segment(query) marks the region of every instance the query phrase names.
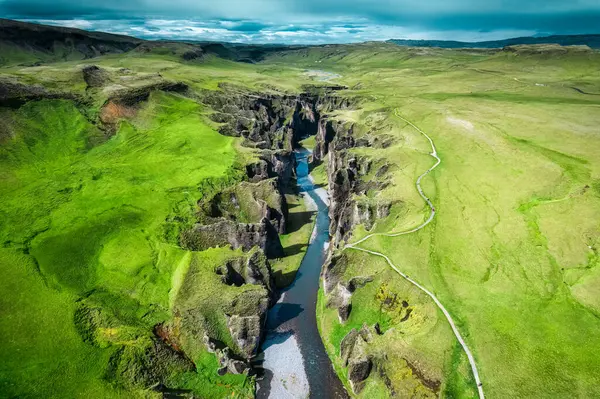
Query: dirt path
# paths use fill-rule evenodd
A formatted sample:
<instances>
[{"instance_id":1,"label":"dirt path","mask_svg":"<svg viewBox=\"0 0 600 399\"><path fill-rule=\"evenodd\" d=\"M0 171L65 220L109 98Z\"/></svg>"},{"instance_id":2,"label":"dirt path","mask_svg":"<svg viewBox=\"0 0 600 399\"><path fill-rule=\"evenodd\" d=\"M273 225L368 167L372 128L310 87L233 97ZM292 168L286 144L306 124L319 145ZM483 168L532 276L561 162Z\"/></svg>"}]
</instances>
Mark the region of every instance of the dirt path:
<instances>
[{"instance_id":1,"label":"dirt path","mask_svg":"<svg viewBox=\"0 0 600 399\"><path fill-rule=\"evenodd\" d=\"M468 358L477 387L480 399L484 399L484 394L482 385L474 358L471 352L455 324L450 314L434 294L408 276L396 267L387 255L377 252L358 247L357 245L375 236L395 237L416 232L428 225L433 219L436 212L433 204L423 191L421 187L421 180L439 165L441 161L437 154L433 140L423 131L411 122L399 115L397 109L394 112L396 116L411 126L427 138L431 146L432 152L429 154L436 160L435 164L418 177L416 184L417 189L420 195L426 202L430 208L431 212L427 220L420 225L410 230L393 233L376 233L370 234L358 241L354 243L346 245L344 249L352 249L364 252L384 258L393 270L394 270L409 282L431 297L437 306L444 314L456 337Z\"/></svg>"}]
</instances>

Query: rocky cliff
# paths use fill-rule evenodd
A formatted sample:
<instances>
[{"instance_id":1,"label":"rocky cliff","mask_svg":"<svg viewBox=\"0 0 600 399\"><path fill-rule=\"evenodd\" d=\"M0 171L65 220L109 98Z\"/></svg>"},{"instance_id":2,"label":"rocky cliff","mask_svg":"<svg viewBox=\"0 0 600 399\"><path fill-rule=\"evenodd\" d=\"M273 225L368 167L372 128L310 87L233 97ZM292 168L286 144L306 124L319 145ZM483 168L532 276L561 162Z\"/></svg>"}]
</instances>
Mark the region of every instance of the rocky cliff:
<instances>
[{"instance_id":1,"label":"rocky cliff","mask_svg":"<svg viewBox=\"0 0 600 399\"><path fill-rule=\"evenodd\" d=\"M209 248L227 246L247 252L247 257L231 259L215 267L215 272L224 284L241 288L246 285L261 285L265 290L242 290L232 303L223 310L232 345L226 347L215 337L207 335L201 339L208 350L215 353L220 363L219 374L251 372L250 361L258 350L264 331L268 307L273 303L276 296L269 260L285 255L278 235L288 233L288 207L284 193L295 189L295 158L293 152L301 139L318 134L321 116L340 107L348 107L350 102L336 95L334 88L324 88L295 95L254 93L224 84L218 92L203 91L200 97L212 110L210 117L221 134L243 138L243 145L253 149L254 158L242 166L243 174L241 181L231 181L228 185L212 184L204 190L205 194L198 204L195 222L180 233L179 242L182 247L195 251L203 251ZM182 329L197 341L196 327L204 317L194 314L194 305L183 311ZM100 70L92 69L86 72L92 85L103 76Z\"/></svg>"},{"instance_id":2,"label":"rocky cliff","mask_svg":"<svg viewBox=\"0 0 600 399\"><path fill-rule=\"evenodd\" d=\"M389 214L391 203L371 200L367 194L387 187L390 165L383 160L356 155L352 149L360 147L384 147L390 145L389 138L369 135L355 125L332 117L335 111L355 107L354 101L338 95L334 86L308 91L299 95L261 94L223 84L220 91L202 93L201 98L213 111L209 116L222 134L244 138L243 145L254 149L255 159L244 166L245 177L243 181L216 191L199 202L196 224L181 234L180 244L188 249L201 251L211 247L228 245L248 251L258 246L268 259L284 255L278 235L286 233L288 212L283 191L295 184L295 159L292 153L301 140L309 136L316 136L312 162L316 164L327 160L327 172L329 180L331 241L329 261L322 270L328 305L337 309L341 322L345 322L350 315L352 294L370 281L370 276L356 276L348 280L343 279L345 261L341 261L337 251L350 236L354 226L363 223L369 230L377 218L384 218ZM274 296L271 272L263 263L242 259L228 262L217 267L215 272L220 275L224 284L239 286L247 284L259 284L266 288L263 294L253 293L250 299L244 298L227 313L227 325L236 348L214 348L208 336L206 345L221 359L220 372L237 372L247 369L248 361L256 352L263 334L267 308ZM349 371L357 389L370 372L371 364L356 349L349 365Z\"/></svg>"}]
</instances>

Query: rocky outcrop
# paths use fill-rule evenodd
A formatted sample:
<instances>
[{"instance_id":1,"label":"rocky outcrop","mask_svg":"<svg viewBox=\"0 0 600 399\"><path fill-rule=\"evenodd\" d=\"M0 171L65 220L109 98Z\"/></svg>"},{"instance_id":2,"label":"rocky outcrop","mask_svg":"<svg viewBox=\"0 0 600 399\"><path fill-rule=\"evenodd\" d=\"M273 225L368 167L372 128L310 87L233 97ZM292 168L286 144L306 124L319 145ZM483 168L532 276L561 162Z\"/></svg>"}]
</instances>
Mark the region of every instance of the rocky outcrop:
<instances>
[{"instance_id":1,"label":"rocky outcrop","mask_svg":"<svg viewBox=\"0 0 600 399\"><path fill-rule=\"evenodd\" d=\"M295 173L296 163L294 155L291 151L283 150L263 150L259 156L259 160L255 162L246 165L246 174L249 181L254 183L271 178L277 178L280 191L286 190L295 186L296 171Z\"/></svg>"},{"instance_id":2,"label":"rocky outcrop","mask_svg":"<svg viewBox=\"0 0 600 399\"><path fill-rule=\"evenodd\" d=\"M237 374L250 373L252 370L249 363L237 357L230 349L219 342L210 338L207 334L204 334L203 340L206 348L209 353L213 353L216 355L219 362L219 367L217 370L217 374L222 376L228 373L233 374Z\"/></svg>"},{"instance_id":3,"label":"rocky outcrop","mask_svg":"<svg viewBox=\"0 0 600 399\"><path fill-rule=\"evenodd\" d=\"M271 298L275 296L275 287L271 268L266 257L261 251L256 250L245 258L236 258L228 260L225 264L219 266L215 269L215 273L220 275L223 283L229 285L241 286L245 284L257 285L261 285L268 291Z\"/></svg>"},{"instance_id":4,"label":"rocky outcrop","mask_svg":"<svg viewBox=\"0 0 600 399\"><path fill-rule=\"evenodd\" d=\"M119 89L112 92L108 101L106 102L113 102L128 106L136 105L148 99L152 91L162 91L169 92L184 93L188 90L188 86L181 82L168 81L159 77L158 81L133 88L133 87Z\"/></svg>"},{"instance_id":5,"label":"rocky outcrop","mask_svg":"<svg viewBox=\"0 0 600 399\"><path fill-rule=\"evenodd\" d=\"M76 95L70 93L56 92L50 91L40 85L29 85L23 84L14 79L3 77L0 80L0 106L5 107L17 108L29 101L45 99L61 99L80 100Z\"/></svg>"},{"instance_id":6,"label":"rocky outcrop","mask_svg":"<svg viewBox=\"0 0 600 399\"><path fill-rule=\"evenodd\" d=\"M132 118L136 114L139 104L148 100L152 91L158 90L160 91L184 93L188 90L188 86L179 82L166 81L159 77L158 82L147 84L133 88L121 88L110 93L108 99L103 105L99 114L99 122L98 126L104 131L107 137L114 135L118 128L119 122L124 119ZM103 73L94 70L98 67L91 67L88 78L90 81L87 88L96 87L89 84L102 85Z\"/></svg>"},{"instance_id":7,"label":"rocky outcrop","mask_svg":"<svg viewBox=\"0 0 600 399\"><path fill-rule=\"evenodd\" d=\"M258 223L263 219L267 219L279 234L285 234L286 230L286 222L288 215L288 206L285 197L280 191L276 179L269 179L255 183L243 182L219 192L202 205L207 216L214 218L223 218L234 221L244 223Z\"/></svg>"},{"instance_id":8,"label":"rocky outcrop","mask_svg":"<svg viewBox=\"0 0 600 399\"><path fill-rule=\"evenodd\" d=\"M214 121L222 124L219 129L222 134L246 138L245 145L256 148L265 149L284 149L290 151L295 148L300 140L309 136L317 134L321 113L351 106L351 100L335 95L335 91L344 87L326 87L314 88L310 91L297 95L290 95L251 93L245 90L228 85L221 85L222 92L206 91L202 99L216 111L211 117Z\"/></svg>"},{"instance_id":9,"label":"rocky outcrop","mask_svg":"<svg viewBox=\"0 0 600 399\"><path fill-rule=\"evenodd\" d=\"M188 249L199 251L218 246L231 245L234 249L241 248L246 252L256 246L261 248L269 258L278 258L284 255L283 248L279 239L279 234L285 234L288 209L285 197L281 192L281 184L277 178L258 180L273 173L274 165L263 160L246 167L247 177L257 183L249 182L242 182L236 185L228 187L203 200L199 203L200 211L198 215L198 222L193 228L183 232L180 238L180 244ZM285 168L282 162L274 168Z\"/></svg>"},{"instance_id":10,"label":"rocky outcrop","mask_svg":"<svg viewBox=\"0 0 600 399\"><path fill-rule=\"evenodd\" d=\"M321 272L324 290L327 299L326 306L332 308L337 308L340 323L345 323L349 317L352 309L351 299L354 292L374 279L370 276L356 276L347 281L343 280L347 267L347 260L345 254L330 255L325 263Z\"/></svg>"},{"instance_id":11,"label":"rocky outcrop","mask_svg":"<svg viewBox=\"0 0 600 399\"><path fill-rule=\"evenodd\" d=\"M214 247L230 245L235 249L241 248L245 251L249 251L253 247L258 246L264 251L268 258L278 258L284 255L283 248L280 241L278 232L266 218L255 224L238 223L228 220L222 219L215 223L207 225L200 224L196 224L192 229L185 231L181 234L180 241L181 246L187 249L195 251L201 251Z\"/></svg>"},{"instance_id":12,"label":"rocky outcrop","mask_svg":"<svg viewBox=\"0 0 600 399\"><path fill-rule=\"evenodd\" d=\"M209 352L216 354L220 365L217 372L220 376L226 373L237 374L252 373L250 361L256 354L263 336L269 302L269 292L265 289L243 291L238 294L225 310L226 324L232 339L234 346L230 348L223 343L211 337L205 331L202 337L204 345Z\"/></svg>"},{"instance_id":13,"label":"rocky outcrop","mask_svg":"<svg viewBox=\"0 0 600 399\"><path fill-rule=\"evenodd\" d=\"M234 300L229 311L226 313L227 317L227 326L230 332L232 338L238 349L240 354L247 360L251 359L256 353L263 335L269 303L268 293L252 290L254 291L246 291L238 295Z\"/></svg>"},{"instance_id":14,"label":"rocky outcrop","mask_svg":"<svg viewBox=\"0 0 600 399\"><path fill-rule=\"evenodd\" d=\"M369 276L366 277L362 276L354 277L345 284L339 281L328 294L326 306L332 308L337 308L339 320L343 325L348 319L352 309L352 296L356 289L364 287L367 283L372 281L374 279ZM331 277L330 280L324 279L324 280L327 285L331 285Z\"/></svg>"},{"instance_id":15,"label":"rocky outcrop","mask_svg":"<svg viewBox=\"0 0 600 399\"><path fill-rule=\"evenodd\" d=\"M181 58L185 61L192 61L203 60L206 56L202 48L196 48L185 51L181 56Z\"/></svg>"},{"instance_id":16,"label":"rocky outcrop","mask_svg":"<svg viewBox=\"0 0 600 399\"><path fill-rule=\"evenodd\" d=\"M209 223L219 218L241 223L259 223L262 219L267 219L281 235L286 233L286 222L288 214L288 208L286 200L279 189L277 179L267 179L256 183L242 182L217 193L211 198L201 202L200 205L206 217L203 221Z\"/></svg>"},{"instance_id":17,"label":"rocky outcrop","mask_svg":"<svg viewBox=\"0 0 600 399\"><path fill-rule=\"evenodd\" d=\"M356 201L353 205L353 222L357 224L364 224L367 231L371 230L376 220L386 218L390 213L392 203L390 201L374 202L365 201L361 202Z\"/></svg>"},{"instance_id":18,"label":"rocky outcrop","mask_svg":"<svg viewBox=\"0 0 600 399\"><path fill-rule=\"evenodd\" d=\"M340 352L343 363L347 368L348 372L347 376L354 393L359 393L363 388L366 380L370 375L373 365L372 358L368 353L367 344L373 340L373 333L371 328L364 324L361 330L352 329L342 340L340 346Z\"/></svg>"},{"instance_id":19,"label":"rocky outcrop","mask_svg":"<svg viewBox=\"0 0 600 399\"><path fill-rule=\"evenodd\" d=\"M255 355L259 345L262 335L262 330L264 322L264 315L241 316L237 315L233 315L227 320L227 325L234 341L246 358L249 359ZM265 313L267 309L267 305L265 303Z\"/></svg>"},{"instance_id":20,"label":"rocky outcrop","mask_svg":"<svg viewBox=\"0 0 600 399\"><path fill-rule=\"evenodd\" d=\"M351 299L352 294L345 285L338 283L329 297L327 304L328 307L333 307L337 308L338 312L338 316L341 324L345 323L348 319L352 308Z\"/></svg>"},{"instance_id":21,"label":"rocky outcrop","mask_svg":"<svg viewBox=\"0 0 600 399\"><path fill-rule=\"evenodd\" d=\"M104 375L107 380L119 387L132 390L149 389L154 388L168 384L173 373L189 373L195 370L195 364L183 354L178 352L159 339L154 338L146 342L130 345L122 345L113 352Z\"/></svg>"},{"instance_id":22,"label":"rocky outcrop","mask_svg":"<svg viewBox=\"0 0 600 399\"><path fill-rule=\"evenodd\" d=\"M262 95L244 92L240 93L234 88L223 86L225 92L205 92L204 100L216 111L211 117L214 121L222 124L219 130L224 135L246 138L246 146L264 149L284 149L290 151L295 147L300 137L311 135L316 133L319 114L316 107L316 97L308 95L291 96L281 95Z\"/></svg>"},{"instance_id":23,"label":"rocky outcrop","mask_svg":"<svg viewBox=\"0 0 600 399\"><path fill-rule=\"evenodd\" d=\"M110 77L106 70L94 65L87 65L82 70L83 78L88 88L98 88L104 86L110 82Z\"/></svg>"},{"instance_id":24,"label":"rocky outcrop","mask_svg":"<svg viewBox=\"0 0 600 399\"><path fill-rule=\"evenodd\" d=\"M330 233L332 237L332 248L337 248L340 243L348 239L350 233L355 225L365 223L366 229L371 229L376 219L388 217L392 204L388 201L379 201L369 200L365 194L372 190L378 191L384 189L388 184L387 175L391 167L387 162L353 154L350 150L360 145L365 146L372 146L374 141L373 137L364 135L359 138L354 138L355 126L351 124L327 121L321 121L316 139L316 144L312 162L320 162L329 154L327 167L329 187L330 203L329 213L330 219Z\"/></svg>"}]
</instances>

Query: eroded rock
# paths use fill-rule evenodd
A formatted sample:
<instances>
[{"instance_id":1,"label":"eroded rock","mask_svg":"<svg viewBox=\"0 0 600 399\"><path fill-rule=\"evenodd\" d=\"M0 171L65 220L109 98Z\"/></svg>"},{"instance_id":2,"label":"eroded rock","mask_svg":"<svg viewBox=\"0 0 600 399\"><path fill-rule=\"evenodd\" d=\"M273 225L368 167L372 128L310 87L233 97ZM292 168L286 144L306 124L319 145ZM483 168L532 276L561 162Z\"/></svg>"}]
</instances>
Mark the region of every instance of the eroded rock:
<instances>
[{"instance_id":1,"label":"eroded rock","mask_svg":"<svg viewBox=\"0 0 600 399\"><path fill-rule=\"evenodd\" d=\"M255 250L246 257L242 258L236 258L228 260L225 264L218 266L215 270L216 274L221 275L222 282L228 285L242 286L244 284L259 285L263 286L269 293L272 299L275 294L275 287L271 268L265 255L260 250Z\"/></svg>"},{"instance_id":2,"label":"eroded rock","mask_svg":"<svg viewBox=\"0 0 600 399\"><path fill-rule=\"evenodd\" d=\"M373 335L370 328L365 323L360 331L353 329L344 337L340 345L340 351L343 363L348 368L348 378L354 393L360 392L364 386L365 381L370 375L373 365L371 357L368 353L368 343L372 341Z\"/></svg>"},{"instance_id":3,"label":"eroded rock","mask_svg":"<svg viewBox=\"0 0 600 399\"><path fill-rule=\"evenodd\" d=\"M217 193L211 198L201 203L201 207L206 216L203 220L209 224L215 219L222 218L239 223L259 223L264 219L268 220L279 234L284 234L286 230L286 221L288 214L287 200L280 190L276 179L267 179L256 183L242 182Z\"/></svg>"},{"instance_id":4,"label":"eroded rock","mask_svg":"<svg viewBox=\"0 0 600 399\"><path fill-rule=\"evenodd\" d=\"M267 312L269 304L269 299L267 291L247 291L238 295L232 304L228 314L227 325L235 344L238 348L241 355L246 359L252 358L256 353L263 335Z\"/></svg>"},{"instance_id":5,"label":"eroded rock","mask_svg":"<svg viewBox=\"0 0 600 399\"><path fill-rule=\"evenodd\" d=\"M82 70L83 78L89 88L98 88L104 86L110 82L110 77L107 71L95 65L87 65Z\"/></svg>"},{"instance_id":6,"label":"eroded rock","mask_svg":"<svg viewBox=\"0 0 600 399\"><path fill-rule=\"evenodd\" d=\"M235 249L242 248L245 252L256 246L260 247L264 251L268 258L278 258L284 256L283 248L277 231L266 218L259 223L253 224L237 223L229 220L221 219L215 223L207 225L198 224L191 229L182 233L180 240L181 245L189 250L200 251L214 247L230 245Z\"/></svg>"}]
</instances>

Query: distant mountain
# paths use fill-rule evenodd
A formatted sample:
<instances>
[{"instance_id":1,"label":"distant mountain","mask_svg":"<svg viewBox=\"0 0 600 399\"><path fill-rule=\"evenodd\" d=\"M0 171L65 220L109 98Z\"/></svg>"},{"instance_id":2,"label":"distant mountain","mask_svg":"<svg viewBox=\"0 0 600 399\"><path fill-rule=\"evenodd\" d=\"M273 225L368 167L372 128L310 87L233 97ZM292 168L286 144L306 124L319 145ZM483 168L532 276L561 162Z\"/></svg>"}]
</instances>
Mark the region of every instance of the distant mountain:
<instances>
[{"instance_id":1,"label":"distant mountain","mask_svg":"<svg viewBox=\"0 0 600 399\"><path fill-rule=\"evenodd\" d=\"M557 35L542 37L523 37L492 41L470 42L435 40L414 40L392 39L388 41L402 46L419 47L459 48L482 48L486 49L501 48L508 46L521 45L544 44L575 45L586 45L592 48L600 49L600 34L590 34L586 35Z\"/></svg>"},{"instance_id":2,"label":"distant mountain","mask_svg":"<svg viewBox=\"0 0 600 399\"><path fill-rule=\"evenodd\" d=\"M259 45L210 42L176 41L150 41L127 36L71 28L51 26L5 19L0 19L0 66L9 65L34 65L51 62L74 60L82 60L108 54L117 54L133 51L152 53L169 54L190 61L201 59L208 54L230 60L241 62L258 62L271 53L292 48L284 45ZM293 48L302 48L297 45Z\"/></svg>"},{"instance_id":3,"label":"distant mountain","mask_svg":"<svg viewBox=\"0 0 600 399\"><path fill-rule=\"evenodd\" d=\"M97 32L90 32L78 29L41 25L4 19L0 19L0 65L17 63L22 64L32 64L57 61L85 59L107 54L123 53L133 49L143 42L142 40L126 36Z\"/></svg>"}]
</instances>

